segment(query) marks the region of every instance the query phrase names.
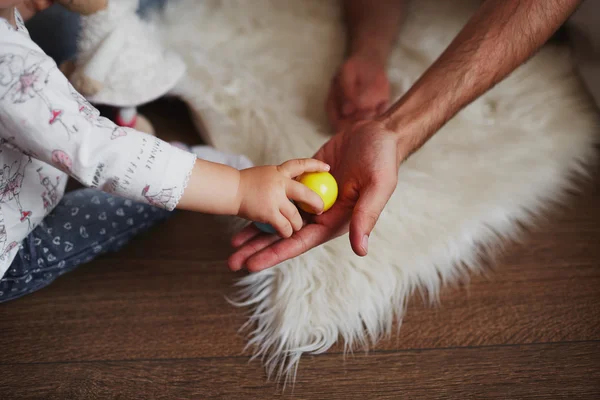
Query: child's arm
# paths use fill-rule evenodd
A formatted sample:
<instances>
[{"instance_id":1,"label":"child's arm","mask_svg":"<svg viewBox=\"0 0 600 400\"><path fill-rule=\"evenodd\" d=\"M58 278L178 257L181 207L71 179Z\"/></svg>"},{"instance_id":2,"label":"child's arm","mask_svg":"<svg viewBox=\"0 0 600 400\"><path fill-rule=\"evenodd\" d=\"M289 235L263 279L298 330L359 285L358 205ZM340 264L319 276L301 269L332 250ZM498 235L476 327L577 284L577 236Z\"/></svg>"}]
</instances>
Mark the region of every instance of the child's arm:
<instances>
[{"instance_id":1,"label":"child's arm","mask_svg":"<svg viewBox=\"0 0 600 400\"><path fill-rule=\"evenodd\" d=\"M311 206L315 214L320 214L323 209L323 201L315 192L293 179L306 172L329 171L329 166L323 162L312 159L289 160L279 166L268 166L251 168L240 171L224 165L197 160L188 185L177 208L214 214L236 215L253 221L269 223L284 237L289 237L293 232L302 229L303 222L298 210L290 200L302 202Z\"/></svg>"},{"instance_id":2,"label":"child's arm","mask_svg":"<svg viewBox=\"0 0 600 400\"><path fill-rule=\"evenodd\" d=\"M54 62L23 32L10 29L0 23L0 134L5 141L17 147L23 152L66 172L86 186L95 188L137 201L145 202L170 210L174 208L181 197L196 157L159 139L131 129L119 127L99 114L72 86L59 70Z\"/></svg>"}]
</instances>

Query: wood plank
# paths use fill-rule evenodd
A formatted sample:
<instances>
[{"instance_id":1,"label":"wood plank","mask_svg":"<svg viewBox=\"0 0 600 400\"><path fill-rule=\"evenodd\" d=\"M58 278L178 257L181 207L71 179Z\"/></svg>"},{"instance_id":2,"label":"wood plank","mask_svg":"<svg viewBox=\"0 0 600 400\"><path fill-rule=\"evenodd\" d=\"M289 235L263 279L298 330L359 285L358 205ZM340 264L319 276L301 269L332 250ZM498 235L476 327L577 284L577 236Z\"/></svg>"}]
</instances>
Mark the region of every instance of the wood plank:
<instances>
[{"instance_id":1,"label":"wood plank","mask_svg":"<svg viewBox=\"0 0 600 400\"><path fill-rule=\"evenodd\" d=\"M0 318L3 322L3 339L0 343L1 360L46 361L187 357L235 355L242 351L245 341L236 331L245 320L242 311L234 309L224 300L224 294L231 294L232 277L222 262L123 260L102 259L60 279L44 291L0 307ZM543 267L534 268L517 264L500 269L490 280L481 277L475 278L468 288L444 291L439 308L428 307L417 299L413 300L398 337L379 343L378 349L401 349L600 339L600 269L587 258L569 266L557 265L548 260Z\"/></svg>"},{"instance_id":2,"label":"wood plank","mask_svg":"<svg viewBox=\"0 0 600 400\"><path fill-rule=\"evenodd\" d=\"M496 399L555 399L562 398L595 399L600 395L600 342L594 342L534 345L502 346L374 353L369 355L359 355L345 361L339 353L307 358L301 365L293 395L290 388L284 393L285 397L297 399L396 399L400 398L455 399L475 398ZM283 397L275 384L266 382L261 369L255 363L248 365L246 357L223 357L157 361L56 363L48 364L14 364L7 367L0 376L0 391L6 399L84 399L141 398L164 399L188 398L209 399L262 399Z\"/></svg>"},{"instance_id":3,"label":"wood plank","mask_svg":"<svg viewBox=\"0 0 600 400\"><path fill-rule=\"evenodd\" d=\"M242 310L236 310L225 301L224 296L233 293L231 286L236 276L229 273L223 260L230 251L220 223L207 217L182 213L154 231L140 238L118 255L103 258L57 280L53 285L31 296L0 306L0 318L3 322L3 339L0 343L0 362L11 360L34 362L216 356L240 354L245 344L244 337L236 332L245 321ZM416 297L411 302L399 336L379 343L377 349L408 349L600 339L600 235L600 213L596 205L598 196L593 193L579 198L572 209L548 225L548 231L535 233L520 247L509 254L495 271L487 276L474 277L469 286L444 290L439 307L429 307ZM581 232L576 231L578 226L586 226Z\"/></svg>"}]
</instances>

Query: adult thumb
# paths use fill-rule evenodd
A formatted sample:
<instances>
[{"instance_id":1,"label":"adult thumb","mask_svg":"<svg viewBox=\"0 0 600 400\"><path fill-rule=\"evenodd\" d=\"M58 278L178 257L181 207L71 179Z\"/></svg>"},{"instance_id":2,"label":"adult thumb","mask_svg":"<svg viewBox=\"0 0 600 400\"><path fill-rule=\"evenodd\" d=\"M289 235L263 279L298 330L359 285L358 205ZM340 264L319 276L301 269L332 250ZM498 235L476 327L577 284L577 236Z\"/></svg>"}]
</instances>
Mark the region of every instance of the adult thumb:
<instances>
[{"instance_id":1,"label":"adult thumb","mask_svg":"<svg viewBox=\"0 0 600 400\"><path fill-rule=\"evenodd\" d=\"M352 218L350 224L350 240L353 251L359 256L366 256L368 252L369 237L377 222L379 217L391 195L383 185L371 184L360 193L359 198L354 208Z\"/></svg>"},{"instance_id":2,"label":"adult thumb","mask_svg":"<svg viewBox=\"0 0 600 400\"><path fill-rule=\"evenodd\" d=\"M355 103L358 109L365 111L367 110L376 113L378 106L388 101L388 95L386 92L375 86L371 86L367 87L362 87L357 90L357 95Z\"/></svg>"}]
</instances>

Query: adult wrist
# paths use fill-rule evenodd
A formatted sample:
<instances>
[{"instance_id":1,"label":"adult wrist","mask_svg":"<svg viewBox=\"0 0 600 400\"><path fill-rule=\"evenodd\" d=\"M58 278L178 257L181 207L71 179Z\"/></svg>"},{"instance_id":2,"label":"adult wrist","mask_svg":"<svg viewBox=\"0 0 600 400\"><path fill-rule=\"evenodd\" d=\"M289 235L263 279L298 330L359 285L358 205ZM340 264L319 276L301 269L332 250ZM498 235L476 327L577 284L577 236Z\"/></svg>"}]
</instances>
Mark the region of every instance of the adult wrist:
<instances>
[{"instance_id":1,"label":"adult wrist","mask_svg":"<svg viewBox=\"0 0 600 400\"><path fill-rule=\"evenodd\" d=\"M407 158L425 142L429 136L426 132L425 128L419 119L408 118L398 114L399 115L391 115L383 118L379 116L378 120L382 124L385 131L392 135L397 151L397 157L399 164Z\"/></svg>"},{"instance_id":2,"label":"adult wrist","mask_svg":"<svg viewBox=\"0 0 600 400\"><path fill-rule=\"evenodd\" d=\"M439 104L446 100L440 99L439 102L434 99L430 99L424 88L419 90L410 91L393 105L377 119L383 126L385 130L394 135L399 153L399 158L403 160L417 150L434 135L437 131L448 119L448 115L443 105Z\"/></svg>"},{"instance_id":3,"label":"adult wrist","mask_svg":"<svg viewBox=\"0 0 600 400\"><path fill-rule=\"evenodd\" d=\"M351 45L350 43L348 58L353 57L360 57L366 59L379 61L382 65L386 65L391 52L391 44L386 44L385 38L380 38L376 35L369 35L365 34L363 39L358 39L352 40Z\"/></svg>"},{"instance_id":4,"label":"adult wrist","mask_svg":"<svg viewBox=\"0 0 600 400\"><path fill-rule=\"evenodd\" d=\"M406 134L408 130L415 130L419 135L426 136L427 140L431 136L458 112L463 101L461 94L447 85L442 77L430 69L397 101L382 114L379 118L386 128L400 135Z\"/></svg>"}]
</instances>

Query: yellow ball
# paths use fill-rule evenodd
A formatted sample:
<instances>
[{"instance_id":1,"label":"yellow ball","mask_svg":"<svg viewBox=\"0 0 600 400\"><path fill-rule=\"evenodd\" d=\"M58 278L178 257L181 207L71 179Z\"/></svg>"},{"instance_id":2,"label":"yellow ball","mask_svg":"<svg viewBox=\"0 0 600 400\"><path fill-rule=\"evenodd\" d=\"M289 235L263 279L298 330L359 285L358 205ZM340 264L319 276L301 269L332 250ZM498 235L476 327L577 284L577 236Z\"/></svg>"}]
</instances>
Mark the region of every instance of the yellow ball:
<instances>
[{"instance_id":1,"label":"yellow ball","mask_svg":"<svg viewBox=\"0 0 600 400\"><path fill-rule=\"evenodd\" d=\"M316 172L312 173L306 173L300 176L297 180L318 194L324 202L324 212L330 209L336 201L338 193L338 187L335 178L328 172ZM306 212L312 213L311 207L298 201L299 207Z\"/></svg>"}]
</instances>

